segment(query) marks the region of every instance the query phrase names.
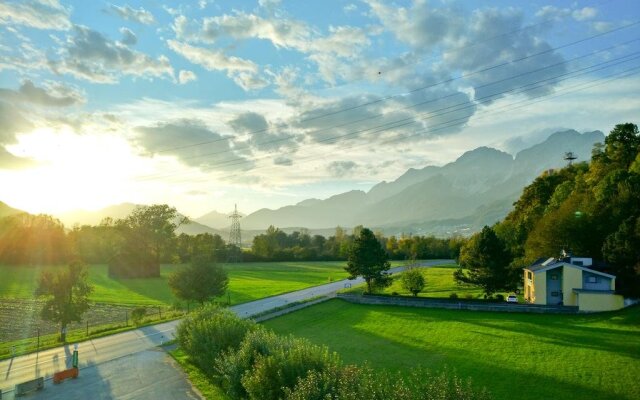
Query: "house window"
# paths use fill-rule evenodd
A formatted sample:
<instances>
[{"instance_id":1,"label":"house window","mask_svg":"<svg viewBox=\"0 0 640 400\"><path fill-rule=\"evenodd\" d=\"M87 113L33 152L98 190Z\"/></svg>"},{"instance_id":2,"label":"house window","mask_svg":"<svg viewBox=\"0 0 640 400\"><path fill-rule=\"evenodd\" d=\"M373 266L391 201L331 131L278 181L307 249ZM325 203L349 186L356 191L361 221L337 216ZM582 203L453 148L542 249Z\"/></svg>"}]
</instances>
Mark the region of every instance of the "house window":
<instances>
[{"instance_id":1,"label":"house window","mask_svg":"<svg viewBox=\"0 0 640 400\"><path fill-rule=\"evenodd\" d=\"M597 283L598 281L597 277L593 276L589 276L588 279L588 283Z\"/></svg>"},{"instance_id":2,"label":"house window","mask_svg":"<svg viewBox=\"0 0 640 400\"><path fill-rule=\"evenodd\" d=\"M553 297L557 297L559 296L559 292L557 291L553 291L552 293L551 291L551 296Z\"/></svg>"},{"instance_id":3,"label":"house window","mask_svg":"<svg viewBox=\"0 0 640 400\"><path fill-rule=\"evenodd\" d=\"M550 275L551 280L557 280L558 278L559 277L555 274L551 274L553 275Z\"/></svg>"},{"instance_id":4,"label":"house window","mask_svg":"<svg viewBox=\"0 0 640 400\"><path fill-rule=\"evenodd\" d=\"M527 273L527 278L530 280L532 280L532 273L533 272L529 271Z\"/></svg>"}]
</instances>

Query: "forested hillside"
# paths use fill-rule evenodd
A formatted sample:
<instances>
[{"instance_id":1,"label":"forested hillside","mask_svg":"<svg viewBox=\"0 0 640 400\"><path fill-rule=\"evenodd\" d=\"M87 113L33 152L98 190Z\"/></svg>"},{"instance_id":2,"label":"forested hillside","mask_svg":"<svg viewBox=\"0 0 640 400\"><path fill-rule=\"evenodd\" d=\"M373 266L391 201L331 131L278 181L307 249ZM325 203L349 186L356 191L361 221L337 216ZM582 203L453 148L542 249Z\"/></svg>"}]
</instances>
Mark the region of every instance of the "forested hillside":
<instances>
[{"instance_id":1,"label":"forested hillside","mask_svg":"<svg viewBox=\"0 0 640 400\"><path fill-rule=\"evenodd\" d=\"M495 235L507 251L506 258L498 248L496 256L510 264L514 282L521 278L520 269L540 257L559 256L562 249L579 256L585 256L604 261L603 269L618 276L617 289L625 295L640 295L640 137L636 124L627 123L617 125L606 138L604 144L596 144L593 149L591 163L579 163L560 169L545 172L526 187L512 210L504 220L474 236L462 250L461 261L480 255L491 258L491 254L482 254ZM496 232L494 236L489 230Z\"/></svg>"}]
</instances>

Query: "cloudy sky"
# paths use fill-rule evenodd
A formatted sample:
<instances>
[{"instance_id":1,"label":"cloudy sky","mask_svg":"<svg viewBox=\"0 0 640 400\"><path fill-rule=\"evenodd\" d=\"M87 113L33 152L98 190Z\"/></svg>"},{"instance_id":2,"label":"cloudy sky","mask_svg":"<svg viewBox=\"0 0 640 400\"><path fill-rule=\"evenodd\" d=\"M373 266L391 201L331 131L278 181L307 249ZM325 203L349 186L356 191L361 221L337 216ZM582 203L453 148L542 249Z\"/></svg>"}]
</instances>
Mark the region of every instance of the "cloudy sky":
<instances>
[{"instance_id":1,"label":"cloudy sky","mask_svg":"<svg viewBox=\"0 0 640 400\"><path fill-rule=\"evenodd\" d=\"M242 212L278 207L313 197L322 198L352 189L367 190L378 181L395 179L407 169L449 163L466 151L487 144L513 153L561 128L609 131L616 122L637 122L640 98L640 2L605 0L573 1L356 1L232 0L109 2L102 1L4 0L0 4L0 200L27 211L54 213L78 208L95 209L122 202L171 204L192 218L214 209L228 213L236 202Z\"/></svg>"}]
</instances>

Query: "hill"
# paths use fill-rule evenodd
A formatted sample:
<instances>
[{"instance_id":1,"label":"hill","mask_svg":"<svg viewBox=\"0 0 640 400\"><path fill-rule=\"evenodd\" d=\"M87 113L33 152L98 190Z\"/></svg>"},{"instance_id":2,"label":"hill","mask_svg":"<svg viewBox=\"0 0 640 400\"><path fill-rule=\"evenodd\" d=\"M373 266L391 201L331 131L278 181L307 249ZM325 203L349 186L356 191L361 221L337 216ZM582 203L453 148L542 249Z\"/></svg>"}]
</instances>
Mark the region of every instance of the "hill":
<instances>
[{"instance_id":1,"label":"hill","mask_svg":"<svg viewBox=\"0 0 640 400\"><path fill-rule=\"evenodd\" d=\"M10 207L9 205L0 201L0 218L24 212L24 211Z\"/></svg>"}]
</instances>

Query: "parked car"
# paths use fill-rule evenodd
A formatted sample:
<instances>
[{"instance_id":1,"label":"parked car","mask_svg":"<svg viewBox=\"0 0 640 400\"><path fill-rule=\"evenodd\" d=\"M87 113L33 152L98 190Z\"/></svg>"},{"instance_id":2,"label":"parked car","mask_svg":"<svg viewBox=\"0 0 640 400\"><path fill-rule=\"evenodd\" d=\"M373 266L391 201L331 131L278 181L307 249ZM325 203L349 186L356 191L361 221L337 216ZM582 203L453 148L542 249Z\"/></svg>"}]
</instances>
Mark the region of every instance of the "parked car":
<instances>
[{"instance_id":1,"label":"parked car","mask_svg":"<svg viewBox=\"0 0 640 400\"><path fill-rule=\"evenodd\" d=\"M506 302L511 303L517 303L518 301L517 296L514 294L512 294L508 296L507 295Z\"/></svg>"}]
</instances>

